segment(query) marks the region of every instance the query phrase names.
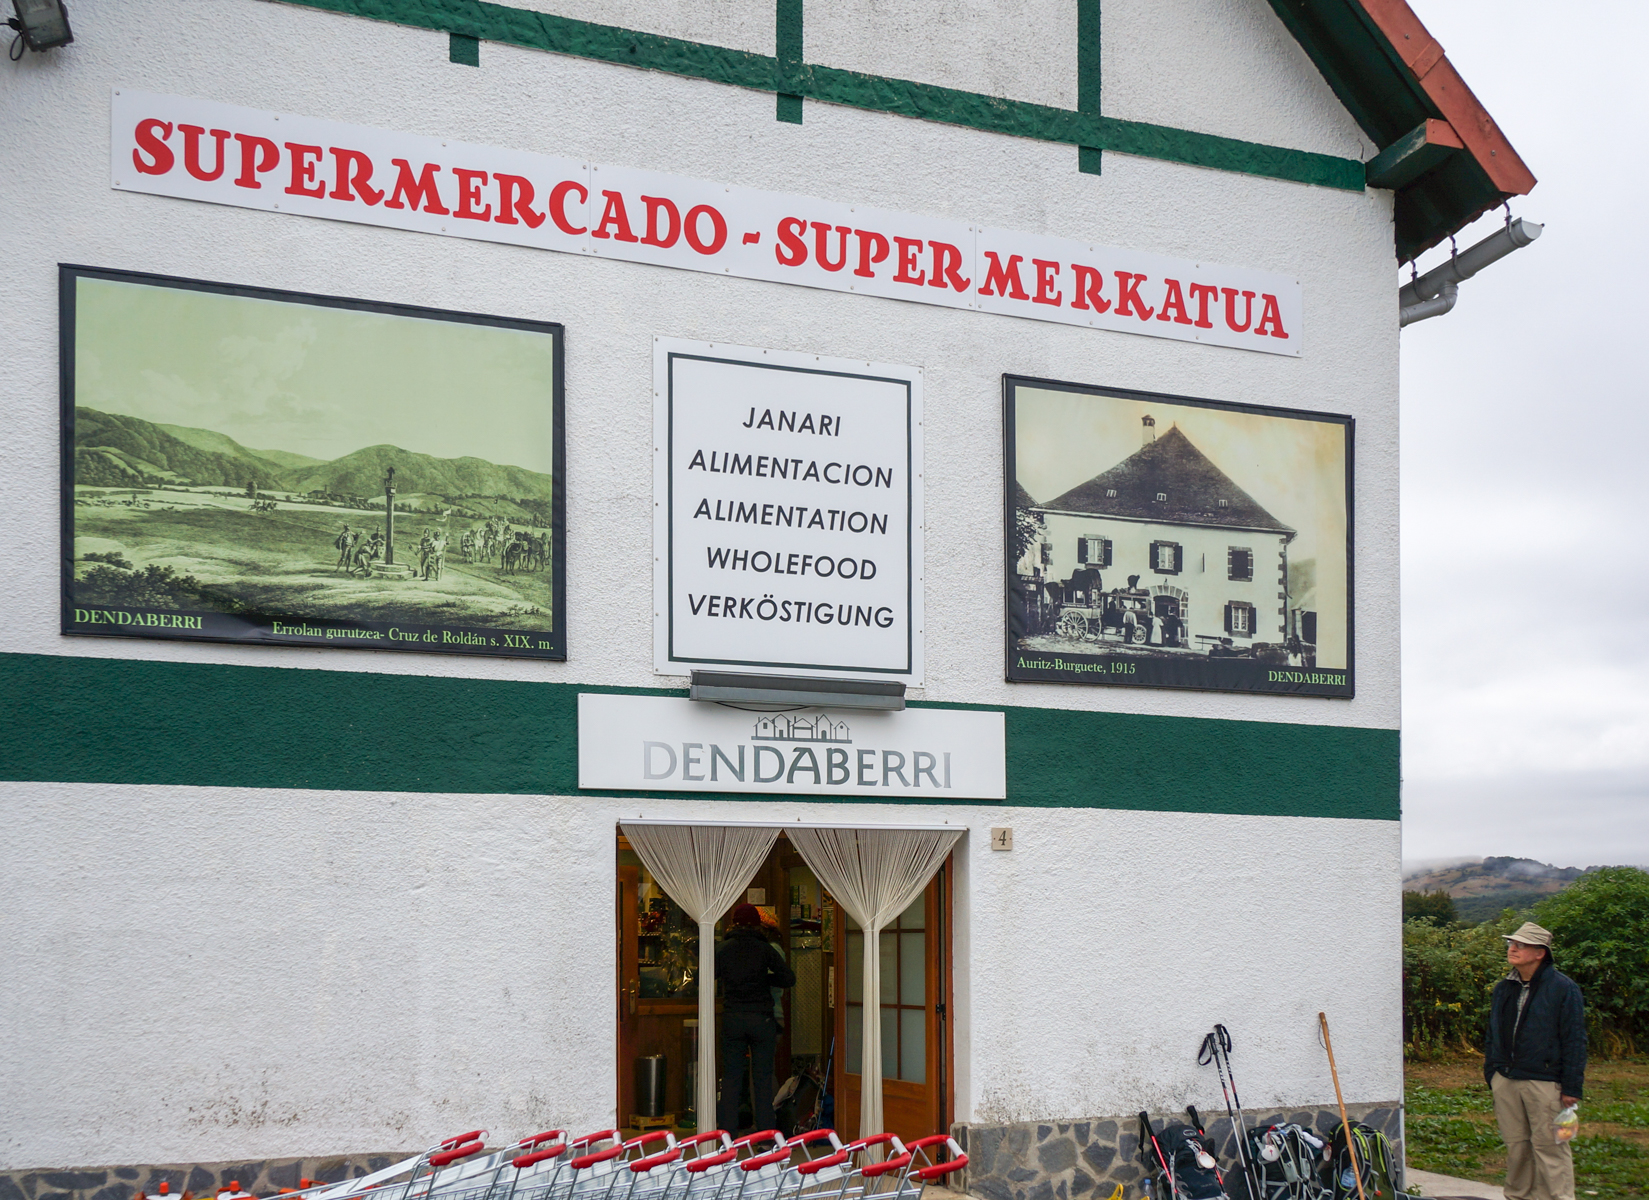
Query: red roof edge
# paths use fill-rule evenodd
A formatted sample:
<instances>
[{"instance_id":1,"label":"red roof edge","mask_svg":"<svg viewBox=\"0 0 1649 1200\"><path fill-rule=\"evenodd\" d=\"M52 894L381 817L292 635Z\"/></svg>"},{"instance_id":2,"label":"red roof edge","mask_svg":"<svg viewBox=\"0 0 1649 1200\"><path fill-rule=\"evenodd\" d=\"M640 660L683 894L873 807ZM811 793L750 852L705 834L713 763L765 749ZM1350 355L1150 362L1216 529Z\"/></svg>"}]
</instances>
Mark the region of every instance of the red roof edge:
<instances>
[{"instance_id":1,"label":"red roof edge","mask_svg":"<svg viewBox=\"0 0 1649 1200\"><path fill-rule=\"evenodd\" d=\"M1371 23L1386 38L1395 53L1413 75L1422 90L1457 133L1465 147L1500 192L1524 196L1535 186L1536 178L1448 59L1441 45L1431 36L1406 0L1350 0L1362 8Z\"/></svg>"}]
</instances>

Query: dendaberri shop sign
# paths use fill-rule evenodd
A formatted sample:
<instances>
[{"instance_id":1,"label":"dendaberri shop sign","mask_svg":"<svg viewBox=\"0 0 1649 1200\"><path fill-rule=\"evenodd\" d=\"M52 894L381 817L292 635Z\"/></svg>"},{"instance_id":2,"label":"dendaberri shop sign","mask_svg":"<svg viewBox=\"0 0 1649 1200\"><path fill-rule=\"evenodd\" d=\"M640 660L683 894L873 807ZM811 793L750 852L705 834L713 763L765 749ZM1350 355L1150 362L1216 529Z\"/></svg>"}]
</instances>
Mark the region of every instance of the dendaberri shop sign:
<instances>
[{"instance_id":1,"label":"dendaberri shop sign","mask_svg":"<svg viewBox=\"0 0 1649 1200\"><path fill-rule=\"evenodd\" d=\"M518 245L1288 355L1300 355L1303 322L1300 284L1282 275L703 180L123 89L112 96L111 183L117 189Z\"/></svg>"}]
</instances>

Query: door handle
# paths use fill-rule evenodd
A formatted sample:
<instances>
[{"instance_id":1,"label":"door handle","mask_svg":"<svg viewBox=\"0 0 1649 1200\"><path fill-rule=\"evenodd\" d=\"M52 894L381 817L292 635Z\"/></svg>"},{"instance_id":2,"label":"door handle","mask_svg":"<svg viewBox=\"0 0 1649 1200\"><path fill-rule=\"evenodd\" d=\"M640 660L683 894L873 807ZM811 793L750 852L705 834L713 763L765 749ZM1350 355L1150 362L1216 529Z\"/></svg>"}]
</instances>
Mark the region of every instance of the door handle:
<instances>
[{"instance_id":1,"label":"door handle","mask_svg":"<svg viewBox=\"0 0 1649 1200\"><path fill-rule=\"evenodd\" d=\"M626 989L628 993L628 1013L633 1016L637 1013L637 1007L639 988L639 980L632 980Z\"/></svg>"}]
</instances>

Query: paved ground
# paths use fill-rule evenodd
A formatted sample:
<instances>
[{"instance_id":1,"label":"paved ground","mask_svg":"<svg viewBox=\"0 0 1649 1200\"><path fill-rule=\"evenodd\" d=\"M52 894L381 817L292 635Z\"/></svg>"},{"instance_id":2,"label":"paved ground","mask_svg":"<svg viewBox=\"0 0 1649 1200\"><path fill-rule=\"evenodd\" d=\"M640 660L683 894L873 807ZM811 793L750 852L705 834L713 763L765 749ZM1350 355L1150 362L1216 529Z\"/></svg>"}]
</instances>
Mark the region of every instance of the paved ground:
<instances>
[{"instance_id":1,"label":"paved ground","mask_svg":"<svg viewBox=\"0 0 1649 1200\"><path fill-rule=\"evenodd\" d=\"M1405 1184L1411 1194L1418 1193L1434 1200L1458 1200L1465 1198L1488 1200L1504 1200L1502 1187L1409 1168L1405 1176Z\"/></svg>"},{"instance_id":2,"label":"paved ground","mask_svg":"<svg viewBox=\"0 0 1649 1200\"><path fill-rule=\"evenodd\" d=\"M1419 1194L1431 1200L1504 1200L1502 1187L1409 1168L1406 1173L1405 1181L1410 1194ZM923 1193L923 1200L974 1200L966 1194L930 1185Z\"/></svg>"}]
</instances>

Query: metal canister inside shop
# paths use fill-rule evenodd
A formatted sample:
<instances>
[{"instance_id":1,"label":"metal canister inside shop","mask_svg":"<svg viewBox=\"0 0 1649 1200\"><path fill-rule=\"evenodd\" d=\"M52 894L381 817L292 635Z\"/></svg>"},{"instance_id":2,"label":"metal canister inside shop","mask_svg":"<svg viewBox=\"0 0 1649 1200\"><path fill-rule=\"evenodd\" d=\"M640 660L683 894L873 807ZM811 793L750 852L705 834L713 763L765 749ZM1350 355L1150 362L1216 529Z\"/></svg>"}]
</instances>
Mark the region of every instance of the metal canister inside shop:
<instances>
[{"instance_id":1,"label":"metal canister inside shop","mask_svg":"<svg viewBox=\"0 0 1649 1200\"><path fill-rule=\"evenodd\" d=\"M659 1117L665 1113L667 1073L667 1056L660 1054L637 1057L635 1061L635 1097L638 1115L649 1117Z\"/></svg>"}]
</instances>

